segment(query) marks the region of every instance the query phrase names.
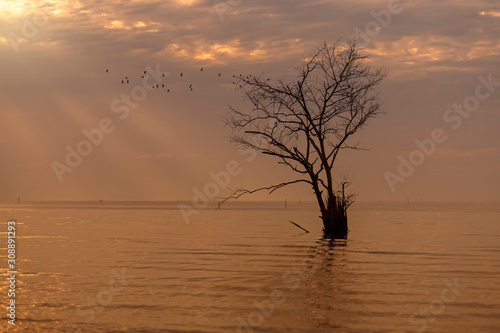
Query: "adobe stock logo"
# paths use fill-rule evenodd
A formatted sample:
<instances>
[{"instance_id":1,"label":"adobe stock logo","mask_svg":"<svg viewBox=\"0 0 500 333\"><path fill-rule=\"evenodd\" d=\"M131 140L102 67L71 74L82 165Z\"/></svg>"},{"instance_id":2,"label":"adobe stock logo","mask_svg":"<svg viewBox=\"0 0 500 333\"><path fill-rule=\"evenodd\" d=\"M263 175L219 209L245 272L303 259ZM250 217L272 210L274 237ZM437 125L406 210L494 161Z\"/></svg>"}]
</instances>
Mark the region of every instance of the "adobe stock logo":
<instances>
[{"instance_id":1,"label":"adobe stock logo","mask_svg":"<svg viewBox=\"0 0 500 333\"><path fill-rule=\"evenodd\" d=\"M237 9L235 8L240 5L243 1L244 0L227 0L223 2L222 2L218 0L214 0L213 6L221 22L224 20L224 14L228 12L231 12Z\"/></svg>"},{"instance_id":2,"label":"adobe stock logo","mask_svg":"<svg viewBox=\"0 0 500 333\"><path fill-rule=\"evenodd\" d=\"M376 37L381 33L382 29L390 25L393 19L393 17L403 12L405 8L403 4L407 2L411 2L413 0L389 0L385 9L378 11L371 10L370 14L374 19L365 24L364 29L362 29L358 26L353 27L355 32L356 31L358 44L360 47L364 47L368 46L371 42L372 38Z\"/></svg>"},{"instance_id":3,"label":"adobe stock logo","mask_svg":"<svg viewBox=\"0 0 500 333\"><path fill-rule=\"evenodd\" d=\"M147 65L145 69L147 73L141 82L133 87L128 93L122 93L120 97L113 100L110 106L110 110L119 120L106 117L99 120L97 128L89 130L85 129L81 132L85 138L79 141L74 148L68 144L65 148L66 156L62 163L58 161L52 161L51 166L59 182L63 182L63 175L70 174L83 162L84 158L90 155L103 141L106 134L112 133L116 129L116 125L130 116L132 110L137 108L140 102L143 102L148 96L148 91L152 91L153 82L161 84L165 78L169 73L162 72L158 63L155 70Z\"/></svg>"},{"instance_id":4,"label":"adobe stock logo","mask_svg":"<svg viewBox=\"0 0 500 333\"><path fill-rule=\"evenodd\" d=\"M11 31L7 36L10 43L13 49L16 54L20 52L19 46L22 44L26 44L30 41L34 39L38 34L40 29L46 26L49 21L49 14L44 8L39 8L30 18L22 17L21 20L23 23L21 30L19 31L21 35L17 33Z\"/></svg>"},{"instance_id":5,"label":"adobe stock logo","mask_svg":"<svg viewBox=\"0 0 500 333\"><path fill-rule=\"evenodd\" d=\"M201 213L199 212L209 206L210 200L214 199L219 195L220 191L228 187L233 177L238 175L243 171L243 167L237 160L230 160L226 165L225 169L217 172L210 171L208 174L212 181L207 182L201 189L197 188L198 187L193 188L193 192L192 205L183 203L179 204L178 208L181 213L186 224L191 223L191 215L197 215ZM242 155L247 155L245 160L249 163L251 162L256 158L257 154L254 150L247 148L239 148L238 153Z\"/></svg>"},{"instance_id":6,"label":"adobe stock logo","mask_svg":"<svg viewBox=\"0 0 500 333\"><path fill-rule=\"evenodd\" d=\"M422 140L415 140L414 142L417 148L410 152L407 158L400 154L398 158L400 163L397 168L397 172L385 171L384 176L391 192L395 192L397 183L402 183L409 177L413 175L417 167L422 165L428 157L434 153L439 145L444 143L448 140L448 136L443 128L437 127L431 131L430 137ZM500 87L500 81L493 81L493 75L489 74L487 78L480 76L478 78L479 83L475 89L474 94L468 96L463 100L462 104L454 104L453 108L446 110L443 115L444 122L450 124L451 130L457 130L461 127L463 120L469 118L473 112L479 108L481 103L491 97L497 88Z\"/></svg>"}]
</instances>

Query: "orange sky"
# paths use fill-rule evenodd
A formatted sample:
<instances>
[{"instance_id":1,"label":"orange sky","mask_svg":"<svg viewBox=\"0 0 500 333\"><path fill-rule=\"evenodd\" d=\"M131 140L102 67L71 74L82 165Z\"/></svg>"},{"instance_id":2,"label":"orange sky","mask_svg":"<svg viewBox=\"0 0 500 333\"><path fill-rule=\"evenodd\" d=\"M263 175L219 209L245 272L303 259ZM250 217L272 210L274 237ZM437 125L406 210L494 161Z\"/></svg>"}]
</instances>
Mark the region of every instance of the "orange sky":
<instances>
[{"instance_id":1,"label":"orange sky","mask_svg":"<svg viewBox=\"0 0 500 333\"><path fill-rule=\"evenodd\" d=\"M28 1L0 1L0 70L1 78L0 143L0 201L14 200L19 196L27 200L190 200L196 188L201 189L212 180L209 173L224 170L230 160L237 160L242 171L231 177L229 186L260 186L290 179L294 176L271 159L261 156L251 159L241 154L228 142L229 130L222 122L228 103L241 105L242 96L232 85L232 74L264 74L271 78L293 78L295 67L324 41L332 41L360 30L373 66L385 66L390 74L380 87L385 115L372 121L357 138L368 151L350 152L340 155L337 176L347 173L353 178L353 190L359 194L359 200L403 200L407 198L431 200L500 200L500 162L500 87L483 85L480 91L485 98L465 116L448 109L474 100L478 86L491 75L491 81L500 83L500 3L486 0L472 1L405 1L399 5L385 1L199 1L195 0L173 1ZM447 137L403 182L387 183L387 172L397 176L401 158L406 159L418 148L415 141L429 139L434 128L441 128ZM99 128L103 121L108 131L80 162L73 168L65 162L68 146L74 150L86 137L82 132ZM159 81L172 91L142 89L142 75L147 66L167 75ZM258 195L248 199L313 199L310 189L298 186L272 196ZM68 168L59 178L54 170L54 161ZM127 104L123 98L142 93L146 95ZM120 84L126 76L130 84Z\"/></svg>"}]
</instances>

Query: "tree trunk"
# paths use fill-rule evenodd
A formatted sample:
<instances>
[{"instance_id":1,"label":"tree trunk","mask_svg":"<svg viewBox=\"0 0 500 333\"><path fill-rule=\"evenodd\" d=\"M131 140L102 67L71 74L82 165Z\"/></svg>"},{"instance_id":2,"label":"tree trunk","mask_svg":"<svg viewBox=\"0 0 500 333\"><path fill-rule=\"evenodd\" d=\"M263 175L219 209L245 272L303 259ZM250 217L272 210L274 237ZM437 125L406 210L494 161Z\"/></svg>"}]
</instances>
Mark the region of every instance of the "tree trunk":
<instances>
[{"instance_id":1,"label":"tree trunk","mask_svg":"<svg viewBox=\"0 0 500 333\"><path fill-rule=\"evenodd\" d=\"M325 210L322 214L322 218L324 227L323 230L325 237L331 238L346 239L348 234L347 217L346 205L343 199L335 196L336 195L330 195L327 201L326 205Z\"/></svg>"}]
</instances>

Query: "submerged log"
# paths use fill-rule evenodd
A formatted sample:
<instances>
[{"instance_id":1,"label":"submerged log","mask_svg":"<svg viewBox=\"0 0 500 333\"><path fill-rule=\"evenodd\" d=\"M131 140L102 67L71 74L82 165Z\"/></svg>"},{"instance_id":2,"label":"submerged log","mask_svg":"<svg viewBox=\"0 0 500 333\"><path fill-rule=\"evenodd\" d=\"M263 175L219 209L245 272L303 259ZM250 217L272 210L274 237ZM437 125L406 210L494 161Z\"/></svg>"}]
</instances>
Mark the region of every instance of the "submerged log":
<instances>
[{"instance_id":1,"label":"submerged log","mask_svg":"<svg viewBox=\"0 0 500 333\"><path fill-rule=\"evenodd\" d=\"M307 233L309 233L309 231L299 225L292 221L288 221L299 228L303 230Z\"/></svg>"}]
</instances>

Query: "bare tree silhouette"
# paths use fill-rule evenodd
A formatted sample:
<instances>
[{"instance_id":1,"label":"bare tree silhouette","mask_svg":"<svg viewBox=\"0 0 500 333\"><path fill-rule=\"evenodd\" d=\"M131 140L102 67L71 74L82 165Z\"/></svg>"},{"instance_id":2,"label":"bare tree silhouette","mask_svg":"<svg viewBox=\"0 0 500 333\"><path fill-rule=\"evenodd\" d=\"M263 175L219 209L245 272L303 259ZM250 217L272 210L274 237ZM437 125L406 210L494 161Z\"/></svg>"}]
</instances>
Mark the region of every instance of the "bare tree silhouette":
<instances>
[{"instance_id":1,"label":"bare tree silhouette","mask_svg":"<svg viewBox=\"0 0 500 333\"><path fill-rule=\"evenodd\" d=\"M266 190L270 193L289 185L300 183L310 184L320 209L325 236L336 238L346 238L348 233L347 220L347 209L354 199L354 195L346 195L345 188L350 184L345 178L337 182L333 177L334 163L342 149L359 149L359 143L351 144L349 139L371 119L381 113L381 105L376 87L387 75L382 68L373 69L366 62L368 56L363 54L355 39L341 40L331 44L325 43L308 59L296 68L299 79L295 82L285 82L281 79L276 82L258 76L240 77L237 85L244 94L244 100L250 101L253 106L250 110L241 110L237 107L230 106L226 118L227 125L233 129L231 141L242 147L249 148L278 159L278 163L286 166L298 174L297 179L254 189L239 188L232 191L230 196L223 198L219 205L228 200L244 195Z\"/></svg>"}]
</instances>

